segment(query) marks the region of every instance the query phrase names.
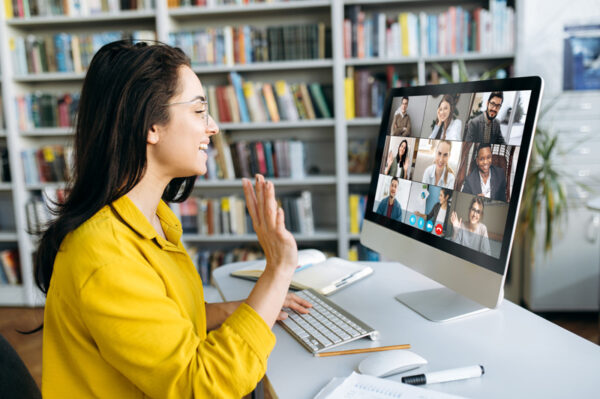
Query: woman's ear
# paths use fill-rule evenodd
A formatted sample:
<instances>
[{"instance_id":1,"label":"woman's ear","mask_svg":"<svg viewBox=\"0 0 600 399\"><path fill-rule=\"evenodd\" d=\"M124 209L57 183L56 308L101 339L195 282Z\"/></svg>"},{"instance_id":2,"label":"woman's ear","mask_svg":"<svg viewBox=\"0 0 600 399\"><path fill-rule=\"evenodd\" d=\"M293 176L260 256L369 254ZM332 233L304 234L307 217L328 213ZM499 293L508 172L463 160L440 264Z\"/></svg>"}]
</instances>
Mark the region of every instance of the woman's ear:
<instances>
[{"instance_id":1,"label":"woman's ear","mask_svg":"<svg viewBox=\"0 0 600 399\"><path fill-rule=\"evenodd\" d=\"M159 131L159 127L156 125L152 125L148 132L147 137L147 144L156 144L158 143L160 138Z\"/></svg>"}]
</instances>

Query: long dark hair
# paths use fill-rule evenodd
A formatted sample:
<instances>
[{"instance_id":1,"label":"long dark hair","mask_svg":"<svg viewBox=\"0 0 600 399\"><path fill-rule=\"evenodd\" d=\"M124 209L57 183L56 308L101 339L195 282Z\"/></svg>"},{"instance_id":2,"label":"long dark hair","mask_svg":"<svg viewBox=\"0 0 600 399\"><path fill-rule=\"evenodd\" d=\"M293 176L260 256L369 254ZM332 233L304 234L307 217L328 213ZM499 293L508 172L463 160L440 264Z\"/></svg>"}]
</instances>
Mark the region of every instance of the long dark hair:
<instances>
[{"instance_id":1,"label":"long dark hair","mask_svg":"<svg viewBox=\"0 0 600 399\"><path fill-rule=\"evenodd\" d=\"M56 217L42 232L34 262L35 283L46 295L50 286L56 255L65 236L78 227L105 206L110 204L131 190L142 178L146 169L146 136L152 125L169 123L169 113L165 104L181 90L178 80L178 68L190 65L189 59L181 50L161 43L151 44L124 40L106 44L93 57L83 84L75 126L73 176L67 187L67 195L63 204L57 204ZM162 197L166 201L183 201L188 197L193 187L195 176L173 179L167 186Z\"/></svg>"},{"instance_id":2,"label":"long dark hair","mask_svg":"<svg viewBox=\"0 0 600 399\"><path fill-rule=\"evenodd\" d=\"M442 98L438 105L438 109L443 102L447 102L450 107L450 112L448 118L444 122L441 127L442 132L440 137L443 141L446 137L446 132L450 124L455 118L455 99L452 95L446 94ZM436 124L438 121L436 117Z\"/></svg>"},{"instance_id":3,"label":"long dark hair","mask_svg":"<svg viewBox=\"0 0 600 399\"><path fill-rule=\"evenodd\" d=\"M407 154L409 150L409 148L407 140L405 138L400 144L397 151L396 160L401 168L402 166L403 168L406 158ZM401 158L400 159L398 153L403 143L406 143L405 151Z\"/></svg>"}]
</instances>

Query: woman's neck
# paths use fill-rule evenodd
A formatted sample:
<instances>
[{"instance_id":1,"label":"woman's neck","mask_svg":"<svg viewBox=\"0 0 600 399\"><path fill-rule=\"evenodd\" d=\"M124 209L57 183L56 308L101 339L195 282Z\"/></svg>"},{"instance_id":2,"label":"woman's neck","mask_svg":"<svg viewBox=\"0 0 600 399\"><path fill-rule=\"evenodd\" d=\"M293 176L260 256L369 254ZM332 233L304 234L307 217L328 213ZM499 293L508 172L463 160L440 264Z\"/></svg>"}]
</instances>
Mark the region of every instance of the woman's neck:
<instances>
[{"instance_id":1,"label":"woman's neck","mask_svg":"<svg viewBox=\"0 0 600 399\"><path fill-rule=\"evenodd\" d=\"M136 186L126 194L128 197L138 208L157 231L160 235L164 237L164 233L157 215L157 209L166 185L164 182L162 183L147 172L145 175Z\"/></svg>"}]
</instances>

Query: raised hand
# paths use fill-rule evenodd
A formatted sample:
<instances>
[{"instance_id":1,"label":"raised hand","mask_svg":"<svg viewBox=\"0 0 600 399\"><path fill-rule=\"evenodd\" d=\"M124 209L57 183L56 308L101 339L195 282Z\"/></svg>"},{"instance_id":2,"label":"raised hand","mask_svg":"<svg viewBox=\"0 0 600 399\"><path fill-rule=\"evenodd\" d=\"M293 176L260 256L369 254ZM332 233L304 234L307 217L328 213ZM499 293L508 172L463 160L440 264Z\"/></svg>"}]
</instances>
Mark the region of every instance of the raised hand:
<instances>
[{"instance_id":1,"label":"raised hand","mask_svg":"<svg viewBox=\"0 0 600 399\"><path fill-rule=\"evenodd\" d=\"M462 218L459 219L457 216L456 212L452 212L451 215L451 222L453 226L455 231L457 231L461 226L462 222Z\"/></svg>"},{"instance_id":2,"label":"raised hand","mask_svg":"<svg viewBox=\"0 0 600 399\"><path fill-rule=\"evenodd\" d=\"M297 265L297 247L296 242L293 236L285 227L283 210L279 208L275 199L275 195L273 183L265 181L262 175L256 174L256 192L252 187L250 182L247 178L242 181L247 207L253 223L254 229L256 233L260 244L263 249L267 263L266 268L273 268L273 270L283 271L287 273L293 273Z\"/></svg>"}]
</instances>

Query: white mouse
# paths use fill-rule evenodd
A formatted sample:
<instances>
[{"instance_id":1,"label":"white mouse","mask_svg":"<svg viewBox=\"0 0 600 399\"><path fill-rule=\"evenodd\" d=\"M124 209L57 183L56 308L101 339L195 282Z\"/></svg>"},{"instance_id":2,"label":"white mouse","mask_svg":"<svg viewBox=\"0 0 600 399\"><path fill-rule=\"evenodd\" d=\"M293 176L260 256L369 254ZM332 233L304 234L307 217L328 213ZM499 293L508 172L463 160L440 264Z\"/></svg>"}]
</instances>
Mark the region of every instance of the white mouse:
<instances>
[{"instance_id":1,"label":"white mouse","mask_svg":"<svg viewBox=\"0 0 600 399\"><path fill-rule=\"evenodd\" d=\"M427 360L415 353L407 350L391 350L374 353L370 355L361 361L358 367L359 372L363 374L379 377L385 377L413 369L427 364Z\"/></svg>"}]
</instances>

